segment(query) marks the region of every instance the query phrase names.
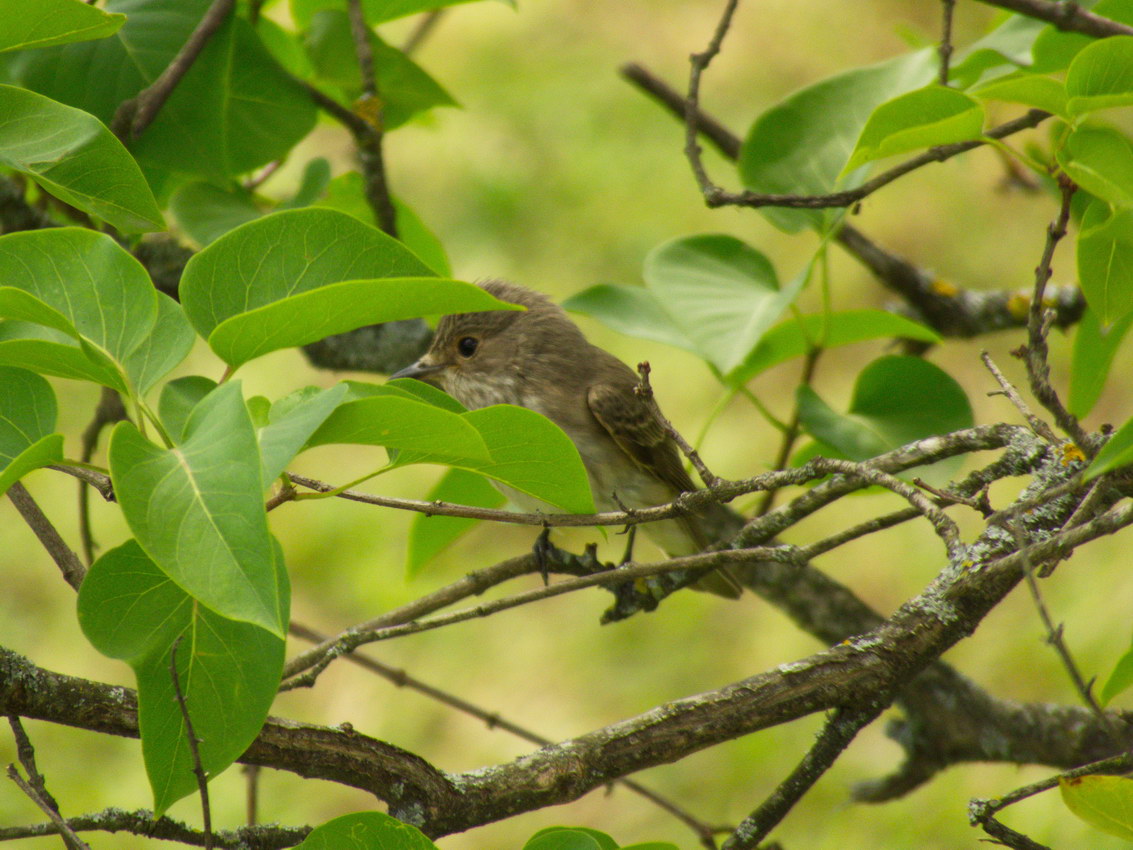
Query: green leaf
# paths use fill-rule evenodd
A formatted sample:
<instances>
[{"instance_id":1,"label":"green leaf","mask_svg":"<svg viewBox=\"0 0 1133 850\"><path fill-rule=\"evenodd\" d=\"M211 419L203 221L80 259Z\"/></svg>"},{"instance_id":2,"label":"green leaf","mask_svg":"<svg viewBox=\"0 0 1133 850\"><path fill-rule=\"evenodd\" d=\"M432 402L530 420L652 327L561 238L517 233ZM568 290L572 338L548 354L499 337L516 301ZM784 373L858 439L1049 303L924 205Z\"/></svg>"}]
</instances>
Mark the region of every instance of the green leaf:
<instances>
[{"instance_id":1,"label":"green leaf","mask_svg":"<svg viewBox=\"0 0 1133 850\"><path fill-rule=\"evenodd\" d=\"M116 32L125 21L125 15L109 14L78 0L37 0L33 4L23 0L0 0L0 20L5 21L0 33L0 52L33 48L41 48L73 42L104 38Z\"/></svg>"},{"instance_id":2,"label":"green leaf","mask_svg":"<svg viewBox=\"0 0 1133 850\"><path fill-rule=\"evenodd\" d=\"M196 336L179 303L161 292L157 292L158 300L158 310L157 319L147 338L124 359L123 366L140 393L145 393L187 357L195 341Z\"/></svg>"},{"instance_id":3,"label":"green leaf","mask_svg":"<svg viewBox=\"0 0 1133 850\"><path fill-rule=\"evenodd\" d=\"M257 430L262 461L262 486L266 490L283 471L288 463L300 452L311 436L343 400L348 389L344 383L324 390L310 387L298 391L278 401L272 406L268 415L268 425Z\"/></svg>"},{"instance_id":4,"label":"green leaf","mask_svg":"<svg viewBox=\"0 0 1133 850\"><path fill-rule=\"evenodd\" d=\"M377 445L413 453L413 462L444 463L489 463L492 457L488 447L476 428L460 415L429 404L403 397L400 393L387 393L345 402L340 405L313 434L307 443L308 447L337 443Z\"/></svg>"},{"instance_id":5,"label":"green leaf","mask_svg":"<svg viewBox=\"0 0 1133 850\"><path fill-rule=\"evenodd\" d=\"M101 653L127 661L134 668L138 683L139 723L144 760L153 791L155 812L158 817L175 801L197 790L182 712L176 700L170 665L172 648L176 642L178 679L198 742L201 763L209 778L215 777L244 752L260 730L277 691L284 657L284 639L252 625L223 618L191 598L153 562L133 539L99 558L86 576L78 597L79 622L86 636ZM286 620L287 579L278 545L272 572Z\"/></svg>"},{"instance_id":6,"label":"green leaf","mask_svg":"<svg viewBox=\"0 0 1133 850\"><path fill-rule=\"evenodd\" d=\"M359 382L347 382L350 388L348 399L360 398L393 393L428 403L459 414L465 413L467 409L455 399L440 389L418 380L409 378L401 378L378 385Z\"/></svg>"},{"instance_id":7,"label":"green leaf","mask_svg":"<svg viewBox=\"0 0 1133 850\"><path fill-rule=\"evenodd\" d=\"M331 167L329 161L323 157L315 157L308 161L305 167L300 181L300 185L291 199L280 204L278 209L290 209L306 207L314 203L326 190L331 179Z\"/></svg>"},{"instance_id":8,"label":"green leaf","mask_svg":"<svg viewBox=\"0 0 1133 850\"><path fill-rule=\"evenodd\" d=\"M564 309L590 316L617 331L633 337L654 341L673 346L700 355L698 347L675 323L652 292L642 287L611 284L597 284L565 300L562 304Z\"/></svg>"},{"instance_id":9,"label":"green leaf","mask_svg":"<svg viewBox=\"0 0 1133 850\"><path fill-rule=\"evenodd\" d=\"M1133 36L1116 36L1096 41L1079 52L1071 63L1066 75L1067 111L1072 116L1078 116L1105 109L1133 104Z\"/></svg>"},{"instance_id":10,"label":"green leaf","mask_svg":"<svg viewBox=\"0 0 1133 850\"><path fill-rule=\"evenodd\" d=\"M1065 115L1067 99L1065 87L1061 82L1047 76L1021 72L995 79L973 90L971 94L984 101L1002 101L1022 104L1058 115Z\"/></svg>"},{"instance_id":11,"label":"green leaf","mask_svg":"<svg viewBox=\"0 0 1133 850\"><path fill-rule=\"evenodd\" d=\"M39 375L23 369L0 366L0 495L4 494L13 483L33 470L62 460L63 436L55 433L57 405L54 393L49 383Z\"/></svg>"},{"instance_id":12,"label":"green leaf","mask_svg":"<svg viewBox=\"0 0 1133 850\"><path fill-rule=\"evenodd\" d=\"M340 816L314 829L295 850L436 850L435 845L415 827L404 823L388 815L377 812L360 812Z\"/></svg>"},{"instance_id":13,"label":"green leaf","mask_svg":"<svg viewBox=\"0 0 1133 850\"><path fill-rule=\"evenodd\" d=\"M159 398L158 413L160 420L173 441L178 444L184 439L185 429L190 414L197 404L217 387L217 382L206 377L193 375L180 378L169 382L163 387Z\"/></svg>"},{"instance_id":14,"label":"green leaf","mask_svg":"<svg viewBox=\"0 0 1133 850\"><path fill-rule=\"evenodd\" d=\"M444 277L452 277L452 268L443 244L437 236L419 216L399 199L394 196L393 201L398 238L437 275Z\"/></svg>"},{"instance_id":15,"label":"green leaf","mask_svg":"<svg viewBox=\"0 0 1133 850\"><path fill-rule=\"evenodd\" d=\"M983 106L973 96L937 84L898 96L878 106L866 122L852 155L841 172L846 174L876 159L939 145L975 139L981 135L984 118Z\"/></svg>"},{"instance_id":16,"label":"green leaf","mask_svg":"<svg viewBox=\"0 0 1133 850\"><path fill-rule=\"evenodd\" d=\"M411 578L417 575L426 564L458 538L477 524L478 520L467 518L415 513L410 526L407 559L407 576ZM454 468L447 471L425 499L430 502L440 501L456 504L490 508L500 508L506 500L503 494L480 475L463 469Z\"/></svg>"},{"instance_id":17,"label":"green leaf","mask_svg":"<svg viewBox=\"0 0 1133 850\"><path fill-rule=\"evenodd\" d=\"M152 166L220 181L282 157L315 125L315 106L299 83L283 70L266 49L253 28L243 17L231 16L211 38L147 130L131 145L134 155ZM39 51L26 68L23 81L30 88L87 111L109 123L118 104L152 83L172 60L210 6L210 0L109 0L106 10L125 13L128 21L113 37L102 41Z\"/></svg>"},{"instance_id":18,"label":"green leaf","mask_svg":"<svg viewBox=\"0 0 1133 850\"><path fill-rule=\"evenodd\" d=\"M802 283L780 290L774 269L766 256L732 236L712 234L677 239L657 247L645 258L644 275L647 285L661 306L684 335L695 343L699 355L727 373L740 364L758 343L762 335L781 316L797 295Z\"/></svg>"},{"instance_id":19,"label":"green leaf","mask_svg":"<svg viewBox=\"0 0 1133 850\"><path fill-rule=\"evenodd\" d=\"M418 216L415 212L394 196L393 201L398 234L398 238L434 272L442 277L451 277L451 266L443 245L438 238ZM377 226L373 211L365 197L364 179L358 171L351 171L333 178L328 185L325 196L312 205L344 212L371 226Z\"/></svg>"},{"instance_id":20,"label":"green leaf","mask_svg":"<svg viewBox=\"0 0 1133 850\"><path fill-rule=\"evenodd\" d=\"M180 288L183 309L200 335L207 338L224 320L286 298L342 281L397 277L431 276L433 272L397 240L342 213L326 209L308 208L277 212L236 228L193 256L186 265Z\"/></svg>"},{"instance_id":21,"label":"green leaf","mask_svg":"<svg viewBox=\"0 0 1133 850\"><path fill-rule=\"evenodd\" d=\"M308 343L363 326L430 315L500 309L520 309L514 305L498 300L479 287L466 282L432 277L392 277L383 279L346 281L330 284L275 301L232 317L219 324L208 337L209 345L218 356L235 367L272 351Z\"/></svg>"},{"instance_id":22,"label":"green leaf","mask_svg":"<svg viewBox=\"0 0 1133 850\"><path fill-rule=\"evenodd\" d=\"M799 419L809 434L852 460L862 461L923 438L972 427L973 414L965 393L957 382L937 366L917 357L892 355L879 358L867 366L857 378L848 412L840 415L824 402L806 384L798 388ZM958 464L948 460L926 467L922 476L930 480L946 479Z\"/></svg>"},{"instance_id":23,"label":"green leaf","mask_svg":"<svg viewBox=\"0 0 1133 850\"><path fill-rule=\"evenodd\" d=\"M1039 73L1051 73L1065 70L1081 50L1097 41L1093 37L1078 33L1060 30L1056 25L1046 25L1035 39L1032 51L1031 71ZM1093 5L1090 10L1095 14L1125 24L1133 24L1133 0L1103 0Z\"/></svg>"},{"instance_id":24,"label":"green leaf","mask_svg":"<svg viewBox=\"0 0 1133 850\"><path fill-rule=\"evenodd\" d=\"M608 835L593 829L562 827L551 827L539 831L525 843L522 850L617 850L618 844Z\"/></svg>"},{"instance_id":25,"label":"green leaf","mask_svg":"<svg viewBox=\"0 0 1133 850\"><path fill-rule=\"evenodd\" d=\"M1101 691L1101 703L1104 707L1116 696L1128 689L1133 683L1133 647L1124 653L1115 666Z\"/></svg>"},{"instance_id":26,"label":"green leaf","mask_svg":"<svg viewBox=\"0 0 1133 850\"><path fill-rule=\"evenodd\" d=\"M854 310L827 314L816 314L788 320L769 330L752 353L741 366L727 376L728 385L741 386L768 368L804 355L811 346L827 349L875 339L903 338L933 343L940 341L940 336L930 328L898 315L880 310Z\"/></svg>"},{"instance_id":27,"label":"green leaf","mask_svg":"<svg viewBox=\"0 0 1133 850\"><path fill-rule=\"evenodd\" d=\"M119 104L137 94L156 79L178 52L211 4L211 0L180 0L176 4L160 0L108 0L103 5L107 12L126 14L126 23L111 37L100 41L69 45L37 51L30 57L20 76L20 83L35 91L92 114L105 124L110 123Z\"/></svg>"},{"instance_id":28,"label":"green leaf","mask_svg":"<svg viewBox=\"0 0 1133 850\"><path fill-rule=\"evenodd\" d=\"M373 25L397 18L435 9L440 9L474 1L472 0L363 0L362 5L366 21ZM343 0L291 0L290 5L293 18L298 26L304 29L309 26L315 13L319 10L330 7L341 8L344 4ZM515 6L514 0L504 0L510 5Z\"/></svg>"},{"instance_id":29,"label":"green leaf","mask_svg":"<svg viewBox=\"0 0 1133 850\"><path fill-rule=\"evenodd\" d=\"M434 79L403 52L387 44L371 31L370 42L374 70L381 99L381 127L386 130L392 130L405 124L416 115L434 107L457 105L451 96ZM343 9L324 9L317 12L312 19L306 41L308 55L320 79L346 89L353 94L361 91L361 78L348 16Z\"/></svg>"},{"instance_id":30,"label":"green leaf","mask_svg":"<svg viewBox=\"0 0 1133 850\"><path fill-rule=\"evenodd\" d=\"M620 850L679 850L677 845L666 842L646 842L642 843L637 843L630 845L624 845Z\"/></svg>"},{"instance_id":31,"label":"green leaf","mask_svg":"<svg viewBox=\"0 0 1133 850\"><path fill-rule=\"evenodd\" d=\"M1119 320L1108 327L1102 326L1092 310L1087 309L1078 324L1074 340L1068 401L1070 413L1082 419L1091 411L1101 394L1115 355L1133 322L1133 313L1128 313Z\"/></svg>"},{"instance_id":32,"label":"green leaf","mask_svg":"<svg viewBox=\"0 0 1133 850\"><path fill-rule=\"evenodd\" d=\"M275 61L246 20L233 16L216 32L163 107L156 120L137 141L133 149L138 158L170 170L219 179L241 174L285 156L314 127L317 109L303 88Z\"/></svg>"},{"instance_id":33,"label":"green leaf","mask_svg":"<svg viewBox=\"0 0 1133 850\"><path fill-rule=\"evenodd\" d=\"M61 332L81 343L79 348L55 335L37 333L35 345L4 346L26 354L25 365L36 355L52 374L93 379L119 390L126 389L115 365L130 364L135 382L150 379L150 355L160 352L165 363L185 345L185 333L174 329L177 319L165 304L162 330L173 334L167 341L150 339L159 318L159 300L145 269L110 237L85 228L56 228L13 233L0 238L0 316L35 323ZM51 367L52 350L57 362ZM13 341L10 331L4 337Z\"/></svg>"},{"instance_id":34,"label":"green leaf","mask_svg":"<svg viewBox=\"0 0 1133 850\"><path fill-rule=\"evenodd\" d=\"M1096 201L1087 208L1082 220L1077 241L1077 266L1080 285L1087 302L1103 324L1115 322L1133 310L1133 209L1111 209L1103 201Z\"/></svg>"},{"instance_id":35,"label":"green leaf","mask_svg":"<svg viewBox=\"0 0 1133 850\"><path fill-rule=\"evenodd\" d=\"M125 392L127 388L120 371L111 360L90 345L82 345L73 336L39 324L20 321L0 321L0 363L25 368L42 374L93 382ZM12 303L6 296L16 290L0 290L0 312Z\"/></svg>"},{"instance_id":36,"label":"green leaf","mask_svg":"<svg viewBox=\"0 0 1133 850\"><path fill-rule=\"evenodd\" d=\"M955 55L950 71L950 79L965 88L986 73L989 69L1005 65L1027 65L1031 59L1031 50L1037 34L1046 25L1043 21L1027 16L1015 14L1008 16L992 31Z\"/></svg>"},{"instance_id":37,"label":"green leaf","mask_svg":"<svg viewBox=\"0 0 1133 850\"><path fill-rule=\"evenodd\" d=\"M1071 779L1059 778L1059 785L1063 800L1068 808L1082 820L1106 833L1117 836L1127 841L1133 841L1133 779L1123 777L1094 775Z\"/></svg>"},{"instance_id":38,"label":"green leaf","mask_svg":"<svg viewBox=\"0 0 1133 850\"><path fill-rule=\"evenodd\" d=\"M223 617L254 624L282 637L285 629L284 602L278 595L273 553L262 500L261 467L255 433L237 381L220 386L193 408L185 425L183 441L171 449L161 449L145 438L132 423L123 422L114 427L109 450L111 475L117 497L130 528L145 551L165 573L187 593Z\"/></svg>"},{"instance_id":39,"label":"green leaf","mask_svg":"<svg viewBox=\"0 0 1133 850\"><path fill-rule=\"evenodd\" d=\"M876 107L904 92L924 86L935 77L937 62L935 51L926 49L875 65L838 74L796 92L761 115L752 126L742 146L739 158L739 171L746 188L759 193L822 194L859 185L864 175L852 175L839 179L865 123ZM776 226L789 232L820 227L828 215L821 210L765 208L760 211Z\"/></svg>"},{"instance_id":40,"label":"green leaf","mask_svg":"<svg viewBox=\"0 0 1133 850\"><path fill-rule=\"evenodd\" d=\"M196 181L181 186L170 198L170 210L180 226L189 237L202 248L236 227L260 217L262 213L255 203L250 193L241 187L235 186L221 188L211 183Z\"/></svg>"},{"instance_id":41,"label":"green leaf","mask_svg":"<svg viewBox=\"0 0 1133 850\"><path fill-rule=\"evenodd\" d=\"M1084 479L1089 480L1111 470L1133 463L1133 420L1129 420L1118 429L1100 450L1085 472Z\"/></svg>"},{"instance_id":42,"label":"green leaf","mask_svg":"<svg viewBox=\"0 0 1133 850\"><path fill-rule=\"evenodd\" d=\"M488 447L492 460L485 464L470 464L466 467L567 512L584 514L594 512L594 504L586 471L574 443L557 425L534 411L509 405L496 405L466 412L463 417L478 430Z\"/></svg>"},{"instance_id":43,"label":"green leaf","mask_svg":"<svg viewBox=\"0 0 1133 850\"><path fill-rule=\"evenodd\" d=\"M1064 147L1057 151L1057 160L1069 177L1090 193L1114 204L1133 205L1133 148L1123 134L1112 129L1099 127L1078 126L1069 136Z\"/></svg>"},{"instance_id":44,"label":"green leaf","mask_svg":"<svg viewBox=\"0 0 1133 850\"><path fill-rule=\"evenodd\" d=\"M19 171L36 181L43 189L66 203L126 231L139 232L162 230L165 224L147 183L136 163L119 141L93 116L33 92L0 84L0 165Z\"/></svg>"}]
</instances>

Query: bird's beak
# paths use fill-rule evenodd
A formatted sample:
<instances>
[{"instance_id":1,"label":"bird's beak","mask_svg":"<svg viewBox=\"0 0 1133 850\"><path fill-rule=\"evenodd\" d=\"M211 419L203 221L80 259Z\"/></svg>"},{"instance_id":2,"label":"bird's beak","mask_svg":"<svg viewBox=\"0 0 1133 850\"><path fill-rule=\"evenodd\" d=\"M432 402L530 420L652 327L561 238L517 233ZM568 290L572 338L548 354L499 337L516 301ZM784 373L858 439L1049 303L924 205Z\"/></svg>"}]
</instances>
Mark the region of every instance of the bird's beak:
<instances>
[{"instance_id":1,"label":"bird's beak","mask_svg":"<svg viewBox=\"0 0 1133 850\"><path fill-rule=\"evenodd\" d=\"M389 380L404 378L413 378L421 380L427 380L429 376L434 375L446 368L442 365L424 363L421 359L414 363L402 369L390 376Z\"/></svg>"}]
</instances>

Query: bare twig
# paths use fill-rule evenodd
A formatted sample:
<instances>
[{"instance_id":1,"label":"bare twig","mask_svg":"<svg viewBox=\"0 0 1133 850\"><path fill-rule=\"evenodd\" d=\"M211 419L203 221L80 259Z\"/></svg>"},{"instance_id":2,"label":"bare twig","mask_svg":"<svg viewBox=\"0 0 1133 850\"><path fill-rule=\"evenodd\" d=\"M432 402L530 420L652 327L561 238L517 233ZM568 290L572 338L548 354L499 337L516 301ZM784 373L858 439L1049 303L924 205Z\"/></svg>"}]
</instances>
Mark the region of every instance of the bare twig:
<instances>
[{"instance_id":1,"label":"bare twig","mask_svg":"<svg viewBox=\"0 0 1133 850\"><path fill-rule=\"evenodd\" d=\"M796 403L792 412L791 419L782 435L778 452L772 464L772 469L781 469L787 466L792 451L801 433L801 416L799 407ZM810 386L822 349L810 346L805 354L799 386ZM754 512L756 516L763 516L773 507L778 489L767 489L759 499Z\"/></svg>"},{"instance_id":2,"label":"bare twig","mask_svg":"<svg viewBox=\"0 0 1133 850\"><path fill-rule=\"evenodd\" d=\"M1016 515L1009 524L1011 531L1015 538L1017 547L1021 555L1024 574L1029 591L1046 633L1046 642L1054 649L1077 691L1084 703L1110 731L1115 741L1120 742L1121 738L1118 730L1103 710L1092 691L1092 684L1083 677L1064 639L1063 626L1054 622L1043 599L1036 577L1036 567L1030 556L1022 527Z\"/></svg>"},{"instance_id":3,"label":"bare twig","mask_svg":"<svg viewBox=\"0 0 1133 850\"><path fill-rule=\"evenodd\" d=\"M759 807L741 823L723 845L723 850L750 850L758 845L829 768L862 729L874 720L888 704L887 700L879 700L861 708L838 708L829 717L816 742L793 771Z\"/></svg>"},{"instance_id":4,"label":"bare twig","mask_svg":"<svg viewBox=\"0 0 1133 850\"><path fill-rule=\"evenodd\" d=\"M507 610L591 587L620 584L672 572L686 571L690 573L688 583L713 570L732 565L746 565L763 561L799 563L798 551L789 545L709 552L647 564L631 564L590 575L573 578L446 614L407 621L396 625L370 628L358 626L347 629L333 639L294 659L285 666L285 674L308 669L301 680L291 679L285 682L283 689L310 685L330 662L366 644L424 632L491 615Z\"/></svg>"},{"instance_id":5,"label":"bare twig","mask_svg":"<svg viewBox=\"0 0 1133 850\"><path fill-rule=\"evenodd\" d=\"M207 785L208 779L200 758L199 743L190 716L187 703L182 690L176 661L177 651L184 635L175 640L171 648L169 669L177 703L185 726L185 735L193 765L193 771L196 777L202 806L203 825L205 837L205 850L212 850L214 842L211 824L211 810Z\"/></svg>"},{"instance_id":6,"label":"bare twig","mask_svg":"<svg viewBox=\"0 0 1133 850\"><path fill-rule=\"evenodd\" d=\"M657 404L649 379L651 368L649 362L640 362L637 367L640 382L634 389L635 394L645 402L655 420L690 462L697 471L706 487L716 487L722 480L708 469L696 450L691 446L663 414Z\"/></svg>"},{"instance_id":7,"label":"bare twig","mask_svg":"<svg viewBox=\"0 0 1133 850\"><path fill-rule=\"evenodd\" d=\"M423 14L410 34L402 45L401 50L407 55L412 55L421 45L434 29L446 10L445 8L438 8Z\"/></svg>"},{"instance_id":8,"label":"bare twig","mask_svg":"<svg viewBox=\"0 0 1133 850\"><path fill-rule=\"evenodd\" d=\"M65 542L21 482L15 482L8 491L9 498L61 571L65 580L77 591L81 585L86 573L86 568L77 555Z\"/></svg>"},{"instance_id":9,"label":"bare twig","mask_svg":"<svg viewBox=\"0 0 1133 850\"><path fill-rule=\"evenodd\" d=\"M14 765L8 765L7 772L9 777L49 818L59 832L68 850L90 850L89 846L84 842L79 837L61 816L57 802L47 789L44 777L39 771L35 761L34 749L18 717L10 715L8 719L17 745L17 756L27 775L27 780L23 779Z\"/></svg>"},{"instance_id":10,"label":"bare twig","mask_svg":"<svg viewBox=\"0 0 1133 850\"><path fill-rule=\"evenodd\" d=\"M1049 226L1041 260L1035 271L1035 283L1028 319L1028 341L1023 353L1033 395L1051 414L1057 423L1089 457L1095 453L1094 443L1081 427L1076 418L1066 408L1050 383L1046 337L1052 320L1045 306L1045 289L1052 273L1051 264L1056 247L1066 234L1071 212L1071 202L1077 186L1064 175L1059 174L1058 179L1062 202L1056 218Z\"/></svg>"},{"instance_id":11,"label":"bare twig","mask_svg":"<svg viewBox=\"0 0 1133 850\"><path fill-rule=\"evenodd\" d=\"M714 193L721 191L712 182L708 175L701 156L702 151L698 142L699 129L696 118L699 108L700 84L702 74L719 52L725 37L729 29L739 0L728 0L708 46L703 52L693 54L690 59L690 74L684 112L686 132L685 141L685 152L698 184L710 206L714 205L709 200Z\"/></svg>"},{"instance_id":12,"label":"bare twig","mask_svg":"<svg viewBox=\"0 0 1133 850\"><path fill-rule=\"evenodd\" d=\"M120 396L117 392L107 387L103 387L94 415L82 435L80 460L85 463L90 463L96 450L101 433L105 426L126 419L126 412ZM90 564L94 562L96 545L93 537L90 518L89 482L80 479L78 489L80 538L86 563Z\"/></svg>"},{"instance_id":13,"label":"bare twig","mask_svg":"<svg viewBox=\"0 0 1133 850\"><path fill-rule=\"evenodd\" d=\"M952 28L955 4L955 0L942 0L942 35L938 50L940 61L939 74L938 78L940 85L947 86L949 82L950 61L953 52L952 37Z\"/></svg>"},{"instance_id":14,"label":"bare twig","mask_svg":"<svg viewBox=\"0 0 1133 850\"><path fill-rule=\"evenodd\" d=\"M969 805L969 820L973 826L979 825L990 835L998 839L1010 847L1026 850L1050 850L1021 834L1004 826L996 820L993 816L1007 807L1058 786L1061 780L1070 780L1091 775L1123 775L1133 770L1133 754L1127 752L1117 756L1090 763L1020 788L996 799L972 799Z\"/></svg>"},{"instance_id":15,"label":"bare twig","mask_svg":"<svg viewBox=\"0 0 1133 850\"><path fill-rule=\"evenodd\" d=\"M230 15L235 5L235 0L214 0L213 4L207 11L182 48L156 80L134 97L120 104L110 124L111 130L125 143L137 138L152 122L169 97L196 60L210 39Z\"/></svg>"},{"instance_id":16,"label":"bare twig","mask_svg":"<svg viewBox=\"0 0 1133 850\"><path fill-rule=\"evenodd\" d=\"M1133 35L1133 27L1093 14L1075 2L1059 2L1059 0L980 0L985 3L1049 22L1061 30L1080 33L1099 38L1118 35Z\"/></svg>"},{"instance_id":17,"label":"bare twig","mask_svg":"<svg viewBox=\"0 0 1133 850\"><path fill-rule=\"evenodd\" d=\"M116 808L109 808L99 812L67 818L66 825L75 832L88 831L125 832L153 839L161 839L187 845L204 847L206 837L203 832L165 816L155 820L149 810L126 811ZM228 831L224 830L215 832L215 847L233 850L247 850L252 847L262 850L282 850L300 843L310 831L310 827L285 827L272 824ZM60 834L60 828L53 822L26 826L0 827L0 842Z\"/></svg>"},{"instance_id":18,"label":"bare twig","mask_svg":"<svg viewBox=\"0 0 1133 850\"><path fill-rule=\"evenodd\" d=\"M365 20L361 0L348 0L347 7L356 55L361 73L363 94L356 106L354 113L365 117L372 131L364 134L354 133L365 180L366 195L380 228L390 236L397 237L396 211L392 200L384 160L384 134L382 101L376 78L371 40L371 32Z\"/></svg>"},{"instance_id":19,"label":"bare twig","mask_svg":"<svg viewBox=\"0 0 1133 850\"><path fill-rule=\"evenodd\" d=\"M987 350L981 352L981 359L986 367L1000 385L1002 392L1024 417L1031 429L1035 434L1053 445L1058 445L1061 441L1046 422L1034 414L1013 385L1007 379L991 358Z\"/></svg>"}]
</instances>

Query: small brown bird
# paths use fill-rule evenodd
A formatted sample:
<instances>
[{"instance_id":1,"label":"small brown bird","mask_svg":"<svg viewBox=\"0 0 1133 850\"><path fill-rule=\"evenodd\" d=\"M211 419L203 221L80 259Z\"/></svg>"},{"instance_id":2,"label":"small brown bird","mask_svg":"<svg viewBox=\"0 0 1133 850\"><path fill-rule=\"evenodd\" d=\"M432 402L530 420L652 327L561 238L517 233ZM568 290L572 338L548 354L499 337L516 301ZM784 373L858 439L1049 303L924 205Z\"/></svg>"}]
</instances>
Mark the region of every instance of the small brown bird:
<instances>
[{"instance_id":1,"label":"small brown bird","mask_svg":"<svg viewBox=\"0 0 1133 850\"><path fill-rule=\"evenodd\" d=\"M588 473L598 511L656 506L697 488L683 466L677 447L636 392L637 375L615 356L589 343L563 310L543 295L510 282L494 280L479 284L497 299L526 307L526 311L496 311L448 315L440 321L431 347L419 360L391 377L415 377L440 387L469 409L504 403L530 408L555 422L575 443ZM645 524L644 529L658 546L671 557L698 553L743 525L740 517L722 504L712 504L695 515ZM730 574L718 571L700 578L695 587L737 599L742 589ZM504 491L525 510L546 509L544 504L508 488Z\"/></svg>"}]
</instances>

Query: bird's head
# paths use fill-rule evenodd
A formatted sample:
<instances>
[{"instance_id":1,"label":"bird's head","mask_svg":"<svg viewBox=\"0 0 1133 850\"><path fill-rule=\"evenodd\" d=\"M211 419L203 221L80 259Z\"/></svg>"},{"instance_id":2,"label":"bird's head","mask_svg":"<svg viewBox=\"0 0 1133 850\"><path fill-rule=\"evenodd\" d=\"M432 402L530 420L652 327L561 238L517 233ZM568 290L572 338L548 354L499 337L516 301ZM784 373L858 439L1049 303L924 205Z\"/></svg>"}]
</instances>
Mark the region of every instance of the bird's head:
<instances>
[{"instance_id":1,"label":"bird's head","mask_svg":"<svg viewBox=\"0 0 1133 850\"><path fill-rule=\"evenodd\" d=\"M525 375L548 348L563 345L577 347L582 335L561 310L542 294L505 281L491 280L479 285L500 300L526 307L524 311L491 311L448 315L441 319L429 350L413 364L394 374L390 379L412 377L440 387L467 407L476 408L498 403L523 404L522 389Z\"/></svg>"}]
</instances>

